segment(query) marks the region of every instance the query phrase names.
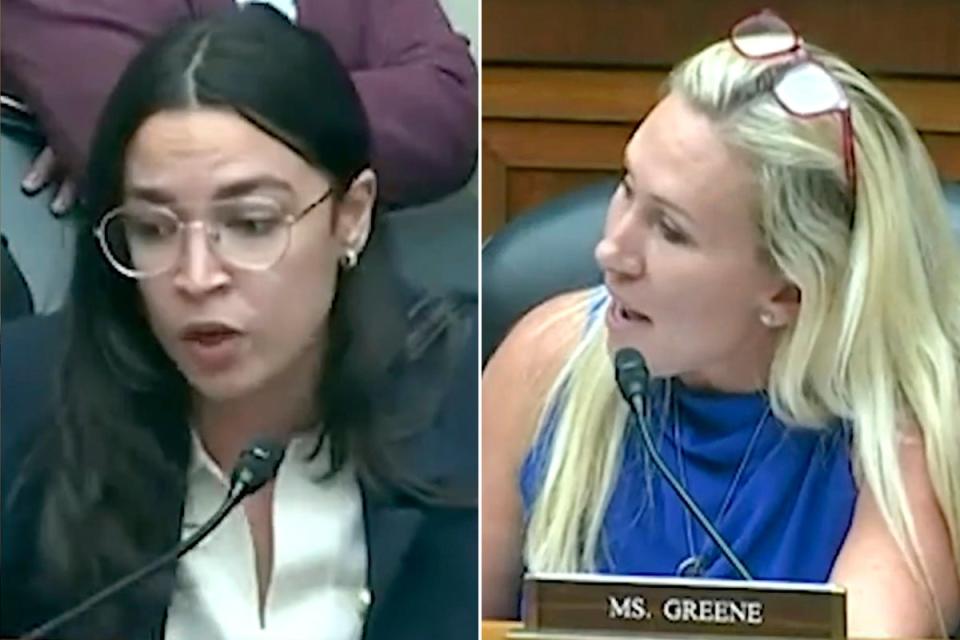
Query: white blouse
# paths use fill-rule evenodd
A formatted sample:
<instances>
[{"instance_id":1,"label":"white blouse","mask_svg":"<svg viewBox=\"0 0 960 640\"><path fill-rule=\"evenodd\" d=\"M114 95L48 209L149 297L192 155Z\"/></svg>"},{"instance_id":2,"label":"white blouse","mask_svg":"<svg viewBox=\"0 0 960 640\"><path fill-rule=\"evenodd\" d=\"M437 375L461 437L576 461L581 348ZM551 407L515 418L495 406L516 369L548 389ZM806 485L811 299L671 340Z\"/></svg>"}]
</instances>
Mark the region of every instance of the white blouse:
<instances>
[{"instance_id":1,"label":"white blouse","mask_svg":"<svg viewBox=\"0 0 960 640\"><path fill-rule=\"evenodd\" d=\"M361 496L355 475L349 468L322 482L317 481L329 466L329 454L326 445L313 460L306 459L316 443L316 433L297 437L290 444L275 481L273 510L274 548L273 571L261 621L254 545L245 512L239 505L209 537L180 560L177 585L169 608L165 640L274 640L320 639L329 640L355 640L361 637L366 611L372 597L366 587L367 559ZM192 462L189 472L182 538L186 538L214 513L226 495L228 480L209 456L195 433Z\"/></svg>"}]
</instances>

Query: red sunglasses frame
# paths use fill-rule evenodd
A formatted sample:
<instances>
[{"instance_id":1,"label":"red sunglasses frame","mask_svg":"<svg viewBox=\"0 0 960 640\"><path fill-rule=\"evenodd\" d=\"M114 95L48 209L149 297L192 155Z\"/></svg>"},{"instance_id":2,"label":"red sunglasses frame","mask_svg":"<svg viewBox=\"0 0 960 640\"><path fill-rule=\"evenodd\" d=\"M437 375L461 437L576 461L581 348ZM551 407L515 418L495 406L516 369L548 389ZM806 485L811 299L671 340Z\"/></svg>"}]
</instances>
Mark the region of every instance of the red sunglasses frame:
<instances>
[{"instance_id":1,"label":"red sunglasses frame","mask_svg":"<svg viewBox=\"0 0 960 640\"><path fill-rule=\"evenodd\" d=\"M745 58L755 60L765 60L795 54L798 60L797 64L789 68L778 78L777 82L793 69L802 64L809 64L821 68L829 77L833 78L832 74L820 63L812 58L804 45L803 39L789 23L770 9L765 9L747 16L737 21L730 30L728 38L734 49ZM847 182L849 187L853 210L856 206L857 196L857 170L855 154L854 134L850 102L847 97L843 103L831 108L813 113L799 113L786 104L777 91L775 82L771 89L779 105L792 116L807 119L835 113L840 116L842 125L842 144ZM793 38L793 43L789 47L762 55L749 54L738 46L736 32L748 23L763 18L779 21L788 29ZM834 79L833 80L845 95L842 85Z\"/></svg>"}]
</instances>

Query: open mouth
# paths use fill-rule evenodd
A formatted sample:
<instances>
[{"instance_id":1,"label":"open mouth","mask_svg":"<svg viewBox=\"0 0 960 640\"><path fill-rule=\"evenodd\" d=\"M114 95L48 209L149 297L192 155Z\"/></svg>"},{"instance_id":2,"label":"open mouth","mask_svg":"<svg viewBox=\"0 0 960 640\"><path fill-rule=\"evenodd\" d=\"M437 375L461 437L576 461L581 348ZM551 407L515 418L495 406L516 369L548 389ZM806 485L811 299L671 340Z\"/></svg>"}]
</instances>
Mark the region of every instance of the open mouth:
<instances>
[{"instance_id":1,"label":"open mouth","mask_svg":"<svg viewBox=\"0 0 960 640\"><path fill-rule=\"evenodd\" d=\"M193 363L201 369L212 372L225 369L237 362L242 352L244 333L232 327L218 323L199 323L188 327L179 335L186 348L185 353Z\"/></svg>"},{"instance_id":2,"label":"open mouth","mask_svg":"<svg viewBox=\"0 0 960 640\"><path fill-rule=\"evenodd\" d=\"M241 334L241 330L222 322L195 322L188 325L180 332L180 338L185 341L201 344L216 344L223 341L237 336Z\"/></svg>"},{"instance_id":3,"label":"open mouth","mask_svg":"<svg viewBox=\"0 0 960 640\"><path fill-rule=\"evenodd\" d=\"M617 311L621 318L625 320L637 322L641 321L646 322L650 322L650 318L644 314L631 310L619 304L616 306L618 307Z\"/></svg>"},{"instance_id":4,"label":"open mouth","mask_svg":"<svg viewBox=\"0 0 960 640\"><path fill-rule=\"evenodd\" d=\"M634 323L650 324L652 321L649 316L634 310L630 309L615 299L610 301L609 313L610 318L615 324Z\"/></svg>"},{"instance_id":5,"label":"open mouth","mask_svg":"<svg viewBox=\"0 0 960 640\"><path fill-rule=\"evenodd\" d=\"M211 329L190 331L184 334L184 340L202 346L215 346L240 335L240 332L227 328L220 329Z\"/></svg>"}]
</instances>

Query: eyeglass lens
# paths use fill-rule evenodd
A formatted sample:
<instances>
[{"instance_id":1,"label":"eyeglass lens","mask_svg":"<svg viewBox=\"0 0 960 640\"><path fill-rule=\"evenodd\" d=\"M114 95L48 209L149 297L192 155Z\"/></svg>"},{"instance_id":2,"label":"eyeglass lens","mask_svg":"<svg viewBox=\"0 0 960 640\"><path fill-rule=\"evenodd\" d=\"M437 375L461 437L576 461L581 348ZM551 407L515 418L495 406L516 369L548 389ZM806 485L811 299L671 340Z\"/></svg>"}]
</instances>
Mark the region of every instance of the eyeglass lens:
<instances>
[{"instance_id":1,"label":"eyeglass lens","mask_svg":"<svg viewBox=\"0 0 960 640\"><path fill-rule=\"evenodd\" d=\"M736 26L731 35L735 45L743 54L749 57L765 57L789 51L797 45L798 37L789 24L777 16L769 13L762 13L742 21Z\"/></svg>"},{"instance_id":2,"label":"eyeglass lens","mask_svg":"<svg viewBox=\"0 0 960 640\"><path fill-rule=\"evenodd\" d=\"M781 103L797 115L806 116L814 115L842 107L847 102L843 90L827 71L817 64L810 63L799 65L789 70L777 84L774 90Z\"/></svg>"},{"instance_id":3,"label":"eyeglass lens","mask_svg":"<svg viewBox=\"0 0 960 640\"><path fill-rule=\"evenodd\" d=\"M183 235L191 230L194 224L181 222L172 214L160 211L138 210L118 210L106 223L103 230L105 245L112 259L126 270L138 275L150 275L173 268L186 244ZM268 267L281 256L287 245L289 234L287 222L279 212L245 206L246 207L220 210L214 220L201 224L211 247L215 250L219 257L237 266L256 269Z\"/></svg>"}]
</instances>

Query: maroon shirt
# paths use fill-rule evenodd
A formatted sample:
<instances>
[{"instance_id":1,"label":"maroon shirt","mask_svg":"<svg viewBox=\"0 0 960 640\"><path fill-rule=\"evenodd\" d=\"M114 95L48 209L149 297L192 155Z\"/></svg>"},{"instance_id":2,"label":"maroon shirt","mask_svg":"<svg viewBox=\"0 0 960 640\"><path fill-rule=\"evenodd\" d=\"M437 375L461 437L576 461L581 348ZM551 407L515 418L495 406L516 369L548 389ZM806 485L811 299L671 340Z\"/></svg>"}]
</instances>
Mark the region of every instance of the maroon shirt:
<instances>
[{"instance_id":1,"label":"maroon shirt","mask_svg":"<svg viewBox=\"0 0 960 640\"><path fill-rule=\"evenodd\" d=\"M317 30L329 40L353 78L369 116L373 135L373 165L379 174L381 199L394 204L410 204L436 198L456 189L468 179L475 165L477 146L477 71L464 39L453 32L437 0L298 0L298 25ZM36 114L54 152L74 179L81 176L98 114L125 67L148 39L164 31L168 26L186 16L203 16L236 8L233 0L3 0L2 34L0 40L3 91L20 97Z\"/></svg>"}]
</instances>

